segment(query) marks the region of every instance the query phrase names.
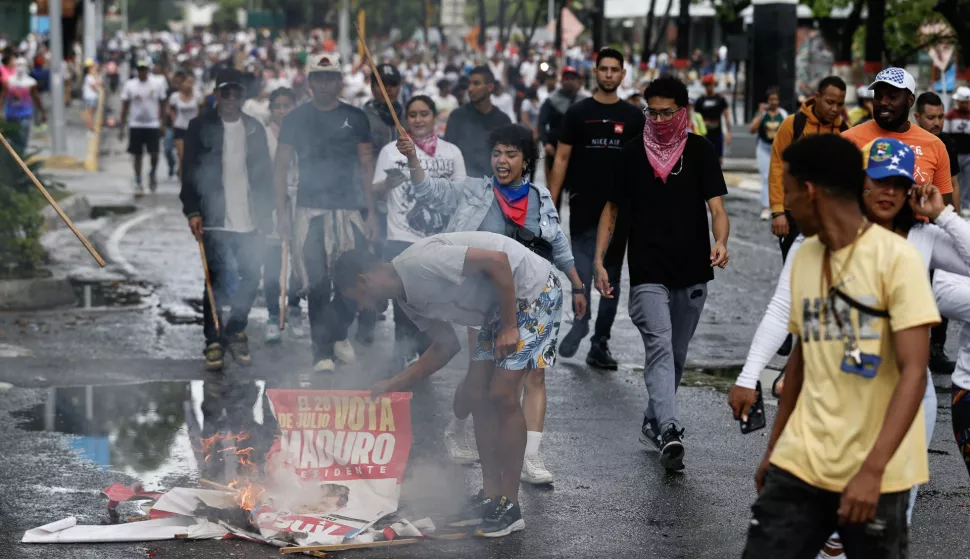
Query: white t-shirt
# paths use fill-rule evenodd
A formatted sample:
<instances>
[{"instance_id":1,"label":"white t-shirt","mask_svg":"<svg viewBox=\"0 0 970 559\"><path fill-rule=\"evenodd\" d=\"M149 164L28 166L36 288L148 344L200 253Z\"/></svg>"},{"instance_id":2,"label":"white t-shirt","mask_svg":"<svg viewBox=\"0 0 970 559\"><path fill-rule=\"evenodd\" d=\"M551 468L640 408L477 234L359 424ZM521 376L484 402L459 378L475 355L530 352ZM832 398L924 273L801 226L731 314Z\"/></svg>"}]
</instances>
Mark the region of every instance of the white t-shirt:
<instances>
[{"instance_id":1,"label":"white t-shirt","mask_svg":"<svg viewBox=\"0 0 970 559\"><path fill-rule=\"evenodd\" d=\"M249 192L248 169L246 164L247 138L245 126L242 117L233 122L223 122L224 128L223 163L223 182L225 193L226 208L224 230L242 233L252 232L255 228L253 222L250 204Z\"/></svg>"},{"instance_id":2,"label":"white t-shirt","mask_svg":"<svg viewBox=\"0 0 970 559\"><path fill-rule=\"evenodd\" d=\"M198 116L201 99L198 95L194 93L191 99L186 101L182 98L181 93L176 91L171 96L168 100L168 104L175 110L175 119L172 127L181 130L187 130L190 121Z\"/></svg>"},{"instance_id":3,"label":"white t-shirt","mask_svg":"<svg viewBox=\"0 0 970 559\"><path fill-rule=\"evenodd\" d=\"M491 95L491 101L494 106L507 115L508 115L512 123L517 123L519 119L514 110L514 99L509 93L505 92L499 95Z\"/></svg>"},{"instance_id":4,"label":"white t-shirt","mask_svg":"<svg viewBox=\"0 0 970 559\"><path fill-rule=\"evenodd\" d=\"M448 223L448 216L440 213L438 209L417 203L412 194L412 185L409 181L387 192L387 240L415 242L425 237L443 232ZM458 147L439 138L433 158L419 148L416 150L421 167L429 177L459 181L467 176L462 154ZM387 179L387 169L399 169L406 177L410 174L405 156L397 150L396 143L392 142L382 148L375 165L374 182L378 183Z\"/></svg>"},{"instance_id":5,"label":"white t-shirt","mask_svg":"<svg viewBox=\"0 0 970 559\"><path fill-rule=\"evenodd\" d=\"M85 77L82 91L82 95L85 102L97 102L99 98L99 94L97 88L98 78L94 75L89 73Z\"/></svg>"},{"instance_id":6,"label":"white t-shirt","mask_svg":"<svg viewBox=\"0 0 970 559\"><path fill-rule=\"evenodd\" d=\"M136 77L126 82L121 97L122 101L129 101L129 128L160 128L161 124L159 118L160 102L164 100L164 90L160 91L150 80L143 82Z\"/></svg>"}]
</instances>

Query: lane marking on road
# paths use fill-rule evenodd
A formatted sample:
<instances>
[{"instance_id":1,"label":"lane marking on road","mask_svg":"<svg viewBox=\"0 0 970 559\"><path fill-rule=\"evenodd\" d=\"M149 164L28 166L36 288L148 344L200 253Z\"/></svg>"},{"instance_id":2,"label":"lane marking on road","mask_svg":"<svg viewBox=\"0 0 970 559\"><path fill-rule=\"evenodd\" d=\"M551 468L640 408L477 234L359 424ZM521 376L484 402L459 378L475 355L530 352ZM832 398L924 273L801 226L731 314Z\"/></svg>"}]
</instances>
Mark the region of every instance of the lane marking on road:
<instances>
[{"instance_id":1,"label":"lane marking on road","mask_svg":"<svg viewBox=\"0 0 970 559\"><path fill-rule=\"evenodd\" d=\"M125 221L113 231L108 240L106 246L106 251L110 259L118 265L127 276L136 276L136 269L131 265L123 255L120 248L120 242L129 231L136 226L150 219L171 211L166 208L157 208L148 212L137 215Z\"/></svg>"},{"instance_id":2,"label":"lane marking on road","mask_svg":"<svg viewBox=\"0 0 970 559\"><path fill-rule=\"evenodd\" d=\"M733 238L728 240L728 245L737 244L750 248L762 251L773 254L780 254L780 252L777 248L773 247L768 247L755 243L741 239L737 238Z\"/></svg>"}]
</instances>

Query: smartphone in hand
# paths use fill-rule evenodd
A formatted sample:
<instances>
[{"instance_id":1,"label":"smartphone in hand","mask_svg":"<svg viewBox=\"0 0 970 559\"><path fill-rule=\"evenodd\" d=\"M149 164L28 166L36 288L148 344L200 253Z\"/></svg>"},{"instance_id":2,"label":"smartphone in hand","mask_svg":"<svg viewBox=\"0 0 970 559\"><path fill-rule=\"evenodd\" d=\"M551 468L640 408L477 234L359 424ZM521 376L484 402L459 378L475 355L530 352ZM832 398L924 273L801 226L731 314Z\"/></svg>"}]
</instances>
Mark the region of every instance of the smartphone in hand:
<instances>
[{"instance_id":1,"label":"smartphone in hand","mask_svg":"<svg viewBox=\"0 0 970 559\"><path fill-rule=\"evenodd\" d=\"M762 387L760 381L756 384L756 390L757 396L755 404L748 410L747 419L743 419L739 420L741 433L746 434L762 429L766 426L766 421L762 391Z\"/></svg>"}]
</instances>

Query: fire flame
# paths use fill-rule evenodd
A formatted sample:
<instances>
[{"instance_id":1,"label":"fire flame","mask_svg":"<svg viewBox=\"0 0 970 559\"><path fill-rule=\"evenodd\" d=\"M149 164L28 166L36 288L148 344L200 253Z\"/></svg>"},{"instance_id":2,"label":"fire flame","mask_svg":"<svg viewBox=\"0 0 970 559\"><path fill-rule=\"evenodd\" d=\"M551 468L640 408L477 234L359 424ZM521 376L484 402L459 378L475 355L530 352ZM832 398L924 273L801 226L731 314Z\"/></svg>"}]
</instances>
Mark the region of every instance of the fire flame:
<instances>
[{"instance_id":1,"label":"fire flame","mask_svg":"<svg viewBox=\"0 0 970 559\"><path fill-rule=\"evenodd\" d=\"M252 453L256 450L252 447L238 448L240 442L249 440L250 436L248 432L244 431L235 434L230 433L224 434L218 433L210 437L200 439L199 447L195 447L196 451L204 455L205 462L208 463L213 456L222 455L224 461L229 456L235 456L239 464L239 476L227 485L235 492L234 501L243 509L249 511L259 505L259 500L266 490L264 486L254 483L250 478L258 475L259 465L253 462Z\"/></svg>"}]
</instances>

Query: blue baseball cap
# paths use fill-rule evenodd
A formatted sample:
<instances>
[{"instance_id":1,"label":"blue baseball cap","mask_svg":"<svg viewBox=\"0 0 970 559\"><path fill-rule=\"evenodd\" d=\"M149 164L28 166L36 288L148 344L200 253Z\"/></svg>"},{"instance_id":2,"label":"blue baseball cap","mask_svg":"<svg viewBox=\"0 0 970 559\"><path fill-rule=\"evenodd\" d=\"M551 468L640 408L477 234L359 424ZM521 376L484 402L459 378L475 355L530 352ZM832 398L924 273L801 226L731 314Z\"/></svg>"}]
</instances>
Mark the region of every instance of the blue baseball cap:
<instances>
[{"instance_id":1,"label":"blue baseball cap","mask_svg":"<svg viewBox=\"0 0 970 559\"><path fill-rule=\"evenodd\" d=\"M863 149L864 168L868 176L873 179L878 180L894 177L903 177L915 183L913 172L915 161L915 155L913 149L903 142L893 138L878 138L868 143Z\"/></svg>"}]
</instances>

